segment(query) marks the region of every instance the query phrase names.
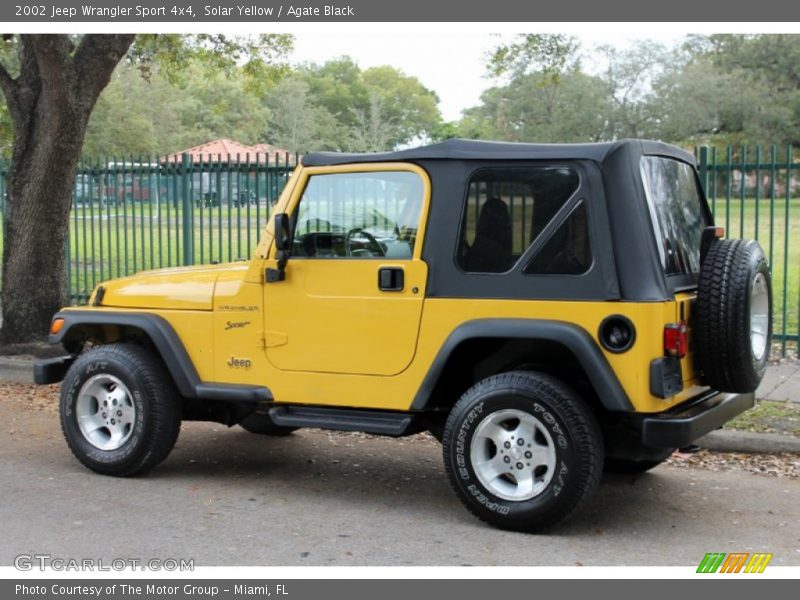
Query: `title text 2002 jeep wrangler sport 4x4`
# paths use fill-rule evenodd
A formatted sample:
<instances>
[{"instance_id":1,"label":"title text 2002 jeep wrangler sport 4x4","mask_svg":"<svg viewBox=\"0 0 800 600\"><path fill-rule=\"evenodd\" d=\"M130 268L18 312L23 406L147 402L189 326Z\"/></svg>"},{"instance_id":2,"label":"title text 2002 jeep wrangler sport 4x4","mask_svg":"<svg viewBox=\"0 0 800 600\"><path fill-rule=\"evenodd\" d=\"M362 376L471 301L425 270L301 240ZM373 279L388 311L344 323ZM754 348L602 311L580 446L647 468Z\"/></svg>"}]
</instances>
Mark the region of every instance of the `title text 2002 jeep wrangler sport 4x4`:
<instances>
[{"instance_id":1,"label":"title text 2002 jeep wrangler sport 4x4","mask_svg":"<svg viewBox=\"0 0 800 600\"><path fill-rule=\"evenodd\" d=\"M69 356L37 364L38 383L62 381L61 422L69 447L81 462L98 473L122 476L142 473L165 459L177 439L181 420L207 420L240 425L255 434L282 435L304 426L401 436L429 429L442 443L447 475L464 504L481 519L503 528L531 531L560 521L586 502L604 470L644 471L754 404L754 392L765 370L771 338L771 290L768 266L757 242L719 239L690 154L663 143L631 140L587 145L534 145L453 140L430 146L382 154L313 154L305 156L285 188L259 245L250 262L148 272L100 284L93 292L88 307L64 309L53 318L50 341L63 345Z\"/></svg>"}]
</instances>

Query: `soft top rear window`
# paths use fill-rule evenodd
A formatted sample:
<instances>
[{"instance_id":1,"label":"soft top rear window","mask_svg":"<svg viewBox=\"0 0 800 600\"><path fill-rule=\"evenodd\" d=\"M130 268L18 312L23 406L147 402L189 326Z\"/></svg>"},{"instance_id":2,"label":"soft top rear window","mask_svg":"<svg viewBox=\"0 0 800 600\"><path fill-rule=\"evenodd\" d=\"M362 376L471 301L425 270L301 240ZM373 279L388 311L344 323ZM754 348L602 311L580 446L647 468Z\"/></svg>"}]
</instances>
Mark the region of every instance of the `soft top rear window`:
<instances>
[{"instance_id":1,"label":"soft top rear window","mask_svg":"<svg viewBox=\"0 0 800 600\"><path fill-rule=\"evenodd\" d=\"M642 156L640 165L642 177L661 262L666 275L697 274L700 270L700 243L703 230L709 223L693 167L687 163L659 156Z\"/></svg>"}]
</instances>

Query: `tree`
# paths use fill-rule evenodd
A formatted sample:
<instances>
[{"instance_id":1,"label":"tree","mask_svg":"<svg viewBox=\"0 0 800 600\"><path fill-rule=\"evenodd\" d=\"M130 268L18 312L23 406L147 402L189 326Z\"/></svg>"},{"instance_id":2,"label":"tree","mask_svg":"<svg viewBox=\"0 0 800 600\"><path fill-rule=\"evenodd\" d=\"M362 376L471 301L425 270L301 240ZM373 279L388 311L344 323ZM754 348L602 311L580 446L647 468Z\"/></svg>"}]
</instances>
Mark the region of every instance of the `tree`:
<instances>
[{"instance_id":1,"label":"tree","mask_svg":"<svg viewBox=\"0 0 800 600\"><path fill-rule=\"evenodd\" d=\"M332 150L337 148L339 144L341 126L333 115L323 107L316 105L311 95L310 87L305 79L297 76L289 76L276 85L267 98L267 104L271 111L265 136L272 144L292 152L306 152L314 150Z\"/></svg>"},{"instance_id":2,"label":"tree","mask_svg":"<svg viewBox=\"0 0 800 600\"><path fill-rule=\"evenodd\" d=\"M383 108L382 100L374 91L370 96L370 100L367 109L352 108L356 119L356 124L352 127L350 147L354 152L376 152L390 150L392 147L391 140L397 137L397 126Z\"/></svg>"},{"instance_id":3,"label":"tree","mask_svg":"<svg viewBox=\"0 0 800 600\"><path fill-rule=\"evenodd\" d=\"M466 128L462 129L459 122L451 121L446 122L441 122L430 129L427 136L427 141L431 143L439 142L449 139L461 137L477 137L473 136L465 135Z\"/></svg>"},{"instance_id":4,"label":"tree","mask_svg":"<svg viewBox=\"0 0 800 600\"><path fill-rule=\"evenodd\" d=\"M506 77L506 83L489 89L482 94L481 105L467 110L458 126L462 136L469 137L534 142L566 142L595 141L608 137L611 108L609 86L600 78L582 72L578 51L581 46L574 37L561 34L519 34L509 43L499 45L488 57L487 72L494 77Z\"/></svg>"},{"instance_id":5,"label":"tree","mask_svg":"<svg viewBox=\"0 0 800 600\"><path fill-rule=\"evenodd\" d=\"M416 77L408 76L401 71L390 66L379 66L366 69L363 74L363 79L368 91L368 105L360 107L360 110L369 112L377 101L384 119L390 124L384 150L391 149L397 145L407 143L413 139L424 136L441 122L441 115L438 106L439 98L434 92L424 87Z\"/></svg>"},{"instance_id":6,"label":"tree","mask_svg":"<svg viewBox=\"0 0 800 600\"><path fill-rule=\"evenodd\" d=\"M489 74L496 77L508 74L515 77L537 72L543 75L540 79L541 84L557 83L562 73L579 68L578 53L580 45L574 36L563 34L518 34L511 43L499 45L489 56L487 67Z\"/></svg>"},{"instance_id":7,"label":"tree","mask_svg":"<svg viewBox=\"0 0 800 600\"><path fill-rule=\"evenodd\" d=\"M717 68L706 57L696 57L687 62L667 71L654 84L654 91L650 109L652 114L657 116L656 131L659 138L692 145L721 143L725 144L734 142L746 126L745 122L750 120L748 113L758 105L758 90L741 86L736 77ZM747 133L753 142L753 130ZM737 89L737 93L730 92Z\"/></svg>"},{"instance_id":8,"label":"tree","mask_svg":"<svg viewBox=\"0 0 800 600\"><path fill-rule=\"evenodd\" d=\"M433 91L426 89L417 78L407 75L392 66L380 66L361 71L356 63L349 57L340 57L321 65L311 64L302 66L297 74L308 84L308 95L313 105L322 109L334 117L339 125L336 150L357 151L364 147L365 126L378 105L382 116L390 121L391 125L384 124L380 127L382 137L386 133L382 149L387 150L425 135L440 122L441 118L437 105L439 99Z\"/></svg>"},{"instance_id":9,"label":"tree","mask_svg":"<svg viewBox=\"0 0 800 600\"><path fill-rule=\"evenodd\" d=\"M560 75L558 83L554 83L546 73L536 73L517 76L506 85L491 88L481 95L481 105L467 110L459 126L462 136L524 142L581 142L602 140L610 138L609 119L612 109L608 87L602 79L590 76L578 71L574 71Z\"/></svg>"},{"instance_id":10,"label":"tree","mask_svg":"<svg viewBox=\"0 0 800 600\"><path fill-rule=\"evenodd\" d=\"M693 58L693 62L706 61L719 74L725 77L726 87L722 102L728 106L728 111L720 125L720 134L730 140L746 140L751 143L787 143L800 146L800 36L768 34L748 35L719 34L707 37L694 35L688 39L686 46Z\"/></svg>"},{"instance_id":11,"label":"tree","mask_svg":"<svg viewBox=\"0 0 800 600\"><path fill-rule=\"evenodd\" d=\"M249 89L250 76L240 69L227 72L209 68L201 63L192 62L185 71L187 80L179 89L180 98L174 104L178 119L169 147L173 151L192 146L222 137L234 139L243 143L252 144L262 141L263 128L271 112L264 102L260 90ZM167 145L167 141L159 139L162 148ZM170 131L170 126L162 122L165 131Z\"/></svg>"},{"instance_id":12,"label":"tree","mask_svg":"<svg viewBox=\"0 0 800 600\"><path fill-rule=\"evenodd\" d=\"M44 337L53 314L64 304L65 258L71 194L86 127L97 98L108 82L112 72L133 42L134 35L86 35L77 44L66 35L25 35L19 41L19 74L14 78L5 67L0 66L0 83L11 118L13 131L12 166L8 176L8 196L4 223L3 282L2 297L3 325L0 338L4 344L29 342Z\"/></svg>"},{"instance_id":13,"label":"tree","mask_svg":"<svg viewBox=\"0 0 800 600\"><path fill-rule=\"evenodd\" d=\"M161 77L152 77L150 81L145 81L134 66L122 62L113 73L108 86L100 96L89 120L82 155L93 158L105 156L109 157L145 153L156 154L167 150L172 151L181 147L161 148L159 143L163 136L177 135L176 128L181 126L175 100L183 101L184 96ZM159 110L153 111L152 106L158 106Z\"/></svg>"},{"instance_id":14,"label":"tree","mask_svg":"<svg viewBox=\"0 0 800 600\"><path fill-rule=\"evenodd\" d=\"M612 111L609 116L611 137L616 138L656 137L657 123L657 115L653 110L653 85L664 73L668 66L677 60L673 53L661 44L650 41L637 41L628 48L621 49L610 46L601 46L597 51L605 56L606 68L603 78L608 86Z\"/></svg>"},{"instance_id":15,"label":"tree","mask_svg":"<svg viewBox=\"0 0 800 600\"><path fill-rule=\"evenodd\" d=\"M302 65L298 70L298 76L302 78L308 86L309 96L314 105L321 107L336 118L339 123L344 129L348 129L356 124L355 116L352 112L352 108L363 108L368 104L369 93L363 81L363 74L353 59L347 56L343 56L329 61L321 65L315 64Z\"/></svg>"},{"instance_id":16,"label":"tree","mask_svg":"<svg viewBox=\"0 0 800 600\"><path fill-rule=\"evenodd\" d=\"M251 72L260 72L292 42L290 36L264 36L236 39L223 36L198 35L192 36L141 36L135 46L133 34L74 36L64 35L34 35L4 36L0 60L12 53L17 60L0 62L0 84L10 116L13 130L12 165L8 177L8 196L4 227L2 308L3 318L0 343L8 344L38 341L46 336L52 314L65 304L65 255L72 186L89 119L99 96L108 83L115 68L126 55L138 63L146 76L149 69L157 65L176 74L187 57L196 56L210 63L234 68L240 60L249 59Z\"/></svg>"}]
</instances>

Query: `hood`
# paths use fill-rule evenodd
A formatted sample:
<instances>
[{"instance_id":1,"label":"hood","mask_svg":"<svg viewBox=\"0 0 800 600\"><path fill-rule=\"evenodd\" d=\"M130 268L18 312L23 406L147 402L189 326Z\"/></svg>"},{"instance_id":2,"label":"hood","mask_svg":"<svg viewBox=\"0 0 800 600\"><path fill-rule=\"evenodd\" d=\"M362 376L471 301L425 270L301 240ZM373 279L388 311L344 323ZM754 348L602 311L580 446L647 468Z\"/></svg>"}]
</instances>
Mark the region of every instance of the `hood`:
<instances>
[{"instance_id":1,"label":"hood","mask_svg":"<svg viewBox=\"0 0 800 600\"><path fill-rule=\"evenodd\" d=\"M219 264L210 266L180 267L141 272L132 276L111 280L100 284L104 291L100 304L104 307L116 307L150 309L205 310L212 311L212 303L216 281L221 273L230 269L230 265Z\"/></svg>"}]
</instances>

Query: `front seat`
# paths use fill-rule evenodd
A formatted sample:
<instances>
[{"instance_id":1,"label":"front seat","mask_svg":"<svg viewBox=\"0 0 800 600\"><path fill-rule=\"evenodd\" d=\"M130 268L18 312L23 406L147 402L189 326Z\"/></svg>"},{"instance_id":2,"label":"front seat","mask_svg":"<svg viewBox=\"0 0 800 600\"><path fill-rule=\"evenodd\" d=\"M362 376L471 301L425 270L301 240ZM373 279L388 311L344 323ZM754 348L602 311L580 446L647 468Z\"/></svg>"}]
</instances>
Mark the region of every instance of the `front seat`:
<instances>
[{"instance_id":1,"label":"front seat","mask_svg":"<svg viewBox=\"0 0 800 600\"><path fill-rule=\"evenodd\" d=\"M505 202L495 196L485 202L480 211L478 219L475 238L470 248L466 251L464 268L470 272L486 272L497 273L507 271L512 265L512 227L508 208Z\"/></svg>"}]
</instances>

